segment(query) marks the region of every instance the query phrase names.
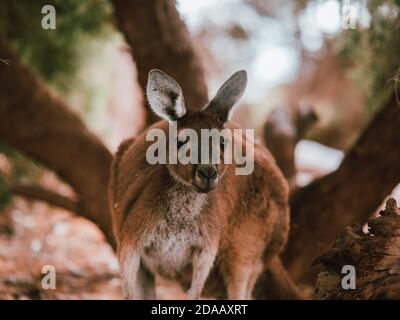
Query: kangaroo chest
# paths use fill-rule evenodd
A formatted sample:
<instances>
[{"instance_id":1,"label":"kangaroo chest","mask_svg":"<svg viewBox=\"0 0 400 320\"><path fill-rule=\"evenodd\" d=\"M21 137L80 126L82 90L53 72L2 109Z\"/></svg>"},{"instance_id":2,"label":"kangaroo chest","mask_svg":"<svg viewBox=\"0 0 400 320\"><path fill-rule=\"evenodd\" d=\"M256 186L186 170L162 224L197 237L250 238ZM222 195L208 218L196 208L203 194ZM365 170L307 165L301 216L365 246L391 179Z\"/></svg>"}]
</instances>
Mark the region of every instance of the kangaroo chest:
<instances>
[{"instance_id":1,"label":"kangaroo chest","mask_svg":"<svg viewBox=\"0 0 400 320\"><path fill-rule=\"evenodd\" d=\"M206 199L206 195L190 190L183 186L175 186L165 192L164 196L159 203L160 218L157 224L149 234L144 243L144 247L142 259L145 264L153 273L157 273L169 278L175 278L179 272L191 265L193 254L203 246L204 242L199 223L199 216L204 208Z\"/></svg>"}]
</instances>

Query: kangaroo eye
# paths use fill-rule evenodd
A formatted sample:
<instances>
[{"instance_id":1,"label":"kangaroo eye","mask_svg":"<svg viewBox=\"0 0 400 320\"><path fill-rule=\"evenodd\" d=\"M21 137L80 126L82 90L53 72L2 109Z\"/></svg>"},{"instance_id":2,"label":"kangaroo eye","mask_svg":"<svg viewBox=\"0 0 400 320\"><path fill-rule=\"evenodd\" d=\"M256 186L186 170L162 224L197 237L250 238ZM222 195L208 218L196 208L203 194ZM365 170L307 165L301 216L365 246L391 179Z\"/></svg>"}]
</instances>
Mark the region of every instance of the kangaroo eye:
<instances>
[{"instance_id":1,"label":"kangaroo eye","mask_svg":"<svg viewBox=\"0 0 400 320\"><path fill-rule=\"evenodd\" d=\"M221 136L220 143L220 147L223 151L224 150L226 145L227 145L227 141L222 137Z\"/></svg>"},{"instance_id":2,"label":"kangaroo eye","mask_svg":"<svg viewBox=\"0 0 400 320\"><path fill-rule=\"evenodd\" d=\"M183 145L187 143L188 140L182 141L184 140L177 140L177 148L180 149Z\"/></svg>"}]
</instances>

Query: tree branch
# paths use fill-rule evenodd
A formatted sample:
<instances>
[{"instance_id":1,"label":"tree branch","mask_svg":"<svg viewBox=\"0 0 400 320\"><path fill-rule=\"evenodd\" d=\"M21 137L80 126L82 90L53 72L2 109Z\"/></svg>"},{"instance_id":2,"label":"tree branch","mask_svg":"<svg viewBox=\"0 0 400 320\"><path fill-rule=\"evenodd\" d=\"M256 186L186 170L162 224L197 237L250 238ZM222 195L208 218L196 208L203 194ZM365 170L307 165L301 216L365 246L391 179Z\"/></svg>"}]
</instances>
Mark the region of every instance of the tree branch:
<instances>
[{"instance_id":1,"label":"tree branch","mask_svg":"<svg viewBox=\"0 0 400 320\"><path fill-rule=\"evenodd\" d=\"M47 203L67 210L78 214L79 216L84 214L81 209L81 204L77 201L75 201L69 197L63 196L57 193L36 185L13 185L11 188L12 192L15 194L29 199L42 201Z\"/></svg>"},{"instance_id":2,"label":"tree branch","mask_svg":"<svg viewBox=\"0 0 400 320\"><path fill-rule=\"evenodd\" d=\"M284 263L296 281L302 280L312 283L315 279L317 270L309 268L313 260L328 249L346 226L365 222L369 217L392 191L400 181L400 135L400 109L394 92L383 107L377 114L344 159L338 170L316 181L294 193L291 199L292 222L288 245L284 253Z\"/></svg>"},{"instance_id":3,"label":"tree branch","mask_svg":"<svg viewBox=\"0 0 400 320\"><path fill-rule=\"evenodd\" d=\"M0 35L0 56L10 61L10 65L0 64L0 139L32 158L40 162L55 172L73 188L83 203L80 212L97 224L104 233L109 243L115 247L115 243L111 226L111 215L109 210L107 192L112 155L97 137L90 133L78 116L72 112L68 106L51 92L45 84L24 65L14 51L9 47L4 38Z\"/></svg>"},{"instance_id":4,"label":"tree branch","mask_svg":"<svg viewBox=\"0 0 400 320\"><path fill-rule=\"evenodd\" d=\"M189 33L176 8L176 0L113 0L118 27L123 33L127 42L131 48L138 71L138 79L144 93L146 88L148 72L154 68L161 69L174 78L181 85L188 107L200 109L206 105L208 98L207 89L202 66L194 50ZM160 119L147 108L147 126Z\"/></svg>"}]
</instances>

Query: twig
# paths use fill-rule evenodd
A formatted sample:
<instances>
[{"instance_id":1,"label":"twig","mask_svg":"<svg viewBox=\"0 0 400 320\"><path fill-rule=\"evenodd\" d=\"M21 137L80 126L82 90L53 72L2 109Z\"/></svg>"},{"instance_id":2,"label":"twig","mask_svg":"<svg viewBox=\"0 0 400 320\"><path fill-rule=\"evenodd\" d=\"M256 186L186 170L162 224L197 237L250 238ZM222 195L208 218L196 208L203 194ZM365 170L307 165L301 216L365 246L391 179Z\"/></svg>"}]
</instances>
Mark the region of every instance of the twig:
<instances>
[{"instance_id":1,"label":"twig","mask_svg":"<svg viewBox=\"0 0 400 320\"><path fill-rule=\"evenodd\" d=\"M10 60L5 59L1 59L0 57L0 61L7 65L8 66L9 66Z\"/></svg>"},{"instance_id":2,"label":"twig","mask_svg":"<svg viewBox=\"0 0 400 320\"><path fill-rule=\"evenodd\" d=\"M10 188L15 194L27 198L46 202L51 205L57 206L72 212L79 213L81 212L79 202L75 201L74 200L36 185L15 185Z\"/></svg>"},{"instance_id":3,"label":"twig","mask_svg":"<svg viewBox=\"0 0 400 320\"><path fill-rule=\"evenodd\" d=\"M391 81L394 81L394 90L397 103L400 107L400 99L399 94L397 90L398 81L399 83L400 81L399 75L400 73L400 66L397 70L395 75L394 78L388 79L389 80L385 83L385 87L387 83Z\"/></svg>"},{"instance_id":4,"label":"twig","mask_svg":"<svg viewBox=\"0 0 400 320\"><path fill-rule=\"evenodd\" d=\"M400 101L397 90L397 84L399 81L399 74L400 68L397 70L396 77L394 80L395 82L395 93L397 102L400 107Z\"/></svg>"}]
</instances>

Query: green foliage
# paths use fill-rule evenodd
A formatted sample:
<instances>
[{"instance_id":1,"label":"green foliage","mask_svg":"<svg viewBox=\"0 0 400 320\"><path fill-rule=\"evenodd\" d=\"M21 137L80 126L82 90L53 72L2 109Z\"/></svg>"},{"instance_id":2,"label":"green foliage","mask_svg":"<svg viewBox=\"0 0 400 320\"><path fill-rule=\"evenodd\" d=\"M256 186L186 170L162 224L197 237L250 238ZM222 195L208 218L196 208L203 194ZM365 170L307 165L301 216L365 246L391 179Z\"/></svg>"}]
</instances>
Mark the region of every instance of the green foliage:
<instances>
[{"instance_id":1,"label":"green foliage","mask_svg":"<svg viewBox=\"0 0 400 320\"><path fill-rule=\"evenodd\" d=\"M371 18L370 24L367 29L359 26L355 29L349 29L341 33L337 40L340 55L346 61L353 65L351 76L360 87L362 91L367 98L367 107L371 110L376 110L387 96L394 88L394 81L398 81L397 76L400 65L400 57L399 53L400 43L400 34L399 30L400 22L400 0L372 0L367 2L367 8Z\"/></svg>"},{"instance_id":2,"label":"green foliage","mask_svg":"<svg viewBox=\"0 0 400 320\"><path fill-rule=\"evenodd\" d=\"M19 54L46 80L60 89L67 90L71 85L71 78L79 67L78 53L89 37L98 37L107 33L111 15L111 6L107 0L92 0L88 1L74 0L21 0L17 1L11 0L2 0L0 4L0 31L5 34ZM43 5L54 5L56 12L56 29L42 30L41 21L44 16L41 12Z\"/></svg>"},{"instance_id":3,"label":"green foliage","mask_svg":"<svg viewBox=\"0 0 400 320\"><path fill-rule=\"evenodd\" d=\"M10 188L9 190L9 185L6 180L3 174L0 171L0 213L1 215L1 210L8 204L11 199L12 195Z\"/></svg>"},{"instance_id":4,"label":"green foliage","mask_svg":"<svg viewBox=\"0 0 400 320\"><path fill-rule=\"evenodd\" d=\"M4 155L12 165L10 172L2 173L4 179L10 183L30 183L36 180L43 170L41 166L32 161L26 157L0 140L0 154Z\"/></svg>"},{"instance_id":5,"label":"green foliage","mask_svg":"<svg viewBox=\"0 0 400 320\"><path fill-rule=\"evenodd\" d=\"M11 166L7 172L2 171L0 167L0 213L3 208L7 205L12 198L12 192L10 186L17 183L25 183L30 184L37 180L38 176L43 172L43 168L34 162L0 141L0 156L4 155Z\"/></svg>"},{"instance_id":6,"label":"green foliage","mask_svg":"<svg viewBox=\"0 0 400 320\"><path fill-rule=\"evenodd\" d=\"M1 0L0 5L0 31L26 63L49 85L54 88L63 99L89 124L95 122L103 113L108 100L107 91L112 63L113 51L121 44L122 38L114 30L111 23L112 7L108 0ZM8 202L11 196L9 186L15 183L34 183L43 171L42 167L11 148L0 141L0 155L5 155L11 166L11 170L4 172L0 172L0 206ZM56 10L56 30L42 28L42 20L45 15L41 12L44 5L53 5ZM97 131L97 122L90 128Z\"/></svg>"}]
</instances>

